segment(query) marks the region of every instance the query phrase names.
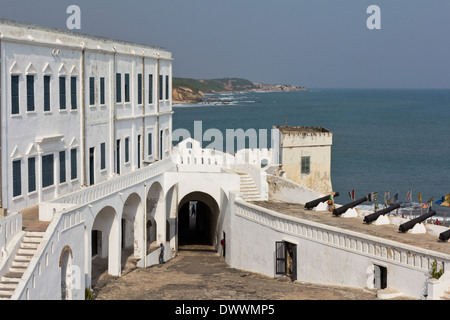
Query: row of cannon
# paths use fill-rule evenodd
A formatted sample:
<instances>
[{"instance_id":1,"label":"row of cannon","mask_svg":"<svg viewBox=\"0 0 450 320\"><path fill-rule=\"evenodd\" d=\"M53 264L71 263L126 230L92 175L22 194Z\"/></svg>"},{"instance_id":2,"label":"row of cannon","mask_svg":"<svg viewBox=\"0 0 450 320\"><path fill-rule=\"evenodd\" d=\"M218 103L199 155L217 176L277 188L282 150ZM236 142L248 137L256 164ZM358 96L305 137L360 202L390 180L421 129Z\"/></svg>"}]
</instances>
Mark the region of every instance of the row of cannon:
<instances>
[{"instance_id":1,"label":"row of cannon","mask_svg":"<svg viewBox=\"0 0 450 320\"><path fill-rule=\"evenodd\" d=\"M403 233L411 229L418 223L420 223L433 216L436 214L436 211L432 210L428 212L408 221L404 223L399 226L399 231ZM372 194L368 194L368 195L364 197L342 206L338 208L334 208L332 212L333 216L340 216L344 213L349 209L356 207L358 205L371 200L372 198ZM393 204L388 207L381 210L375 212L364 217L364 222L369 224L378 219L380 216L385 215L394 210L400 208L400 204L396 203L398 204ZM306 203L305 206L306 209L311 210L319 204L328 200L332 197L340 196L338 192L311 201ZM450 237L450 229L446 231L439 234L439 240L443 241L447 241Z\"/></svg>"}]
</instances>

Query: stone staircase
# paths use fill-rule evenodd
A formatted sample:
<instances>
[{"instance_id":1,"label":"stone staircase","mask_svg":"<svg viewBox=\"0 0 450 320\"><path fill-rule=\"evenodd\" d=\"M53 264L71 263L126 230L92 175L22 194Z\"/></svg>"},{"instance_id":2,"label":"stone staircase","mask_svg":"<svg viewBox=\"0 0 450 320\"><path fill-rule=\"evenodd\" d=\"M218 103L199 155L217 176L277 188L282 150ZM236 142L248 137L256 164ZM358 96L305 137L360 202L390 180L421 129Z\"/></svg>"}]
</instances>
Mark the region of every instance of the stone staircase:
<instances>
[{"instance_id":1,"label":"stone staircase","mask_svg":"<svg viewBox=\"0 0 450 320\"><path fill-rule=\"evenodd\" d=\"M237 172L239 174L240 178L240 194L245 201L256 201L261 200L261 196L259 191L258 190L256 185L252 179L247 173Z\"/></svg>"},{"instance_id":2,"label":"stone staircase","mask_svg":"<svg viewBox=\"0 0 450 320\"><path fill-rule=\"evenodd\" d=\"M34 231L26 231L25 235L19 248L15 256L12 264L8 271L0 280L0 300L9 300L13 294L19 282L27 268L30 262L41 242L44 234L44 232Z\"/></svg>"}]
</instances>

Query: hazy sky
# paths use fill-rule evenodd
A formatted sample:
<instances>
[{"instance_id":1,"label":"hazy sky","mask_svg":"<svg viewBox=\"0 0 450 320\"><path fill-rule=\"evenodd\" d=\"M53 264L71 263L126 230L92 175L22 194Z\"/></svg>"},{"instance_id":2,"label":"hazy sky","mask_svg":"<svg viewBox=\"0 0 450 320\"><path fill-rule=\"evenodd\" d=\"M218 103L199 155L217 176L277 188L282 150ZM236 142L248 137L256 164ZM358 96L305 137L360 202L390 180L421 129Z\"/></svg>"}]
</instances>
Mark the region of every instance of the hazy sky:
<instances>
[{"instance_id":1,"label":"hazy sky","mask_svg":"<svg viewBox=\"0 0 450 320\"><path fill-rule=\"evenodd\" d=\"M163 47L172 52L174 59L173 76L199 78L240 77L256 82L293 84L313 88L450 88L450 0L206 0L16 0L0 0L0 17L30 23L65 29L69 15L65 11L70 4L78 5L81 9L81 30L76 30L84 33ZM369 30L365 23L371 15L365 12L370 5L378 5L381 10L381 30Z\"/></svg>"}]
</instances>

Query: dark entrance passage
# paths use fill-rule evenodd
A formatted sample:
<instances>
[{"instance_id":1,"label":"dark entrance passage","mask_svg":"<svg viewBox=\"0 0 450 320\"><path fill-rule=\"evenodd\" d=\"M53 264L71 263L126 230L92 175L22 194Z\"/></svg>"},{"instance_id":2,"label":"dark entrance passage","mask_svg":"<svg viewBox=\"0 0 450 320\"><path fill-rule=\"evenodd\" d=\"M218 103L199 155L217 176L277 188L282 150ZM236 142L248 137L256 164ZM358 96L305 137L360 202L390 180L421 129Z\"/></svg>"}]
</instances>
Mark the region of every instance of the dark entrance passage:
<instances>
[{"instance_id":1,"label":"dark entrance passage","mask_svg":"<svg viewBox=\"0 0 450 320\"><path fill-rule=\"evenodd\" d=\"M179 245L196 244L212 245L211 238L210 229L209 227L211 223L210 219L212 214L210 208L205 203L197 201L190 201L183 205L179 212Z\"/></svg>"},{"instance_id":2,"label":"dark entrance passage","mask_svg":"<svg viewBox=\"0 0 450 320\"><path fill-rule=\"evenodd\" d=\"M200 245L217 246L218 242L216 232L217 222L219 215L219 209L215 200L210 196L204 193L198 192L193 192L182 199L180 203L178 214L178 243L180 246L193 245Z\"/></svg>"}]
</instances>

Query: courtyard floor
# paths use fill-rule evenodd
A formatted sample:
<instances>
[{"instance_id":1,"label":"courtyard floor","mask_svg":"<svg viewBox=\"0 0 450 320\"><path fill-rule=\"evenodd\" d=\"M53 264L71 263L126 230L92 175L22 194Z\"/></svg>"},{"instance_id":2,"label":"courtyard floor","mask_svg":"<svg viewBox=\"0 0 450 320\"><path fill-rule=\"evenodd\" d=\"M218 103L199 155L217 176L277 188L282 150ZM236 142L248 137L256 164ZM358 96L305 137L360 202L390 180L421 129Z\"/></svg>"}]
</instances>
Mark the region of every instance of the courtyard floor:
<instances>
[{"instance_id":1,"label":"courtyard floor","mask_svg":"<svg viewBox=\"0 0 450 320\"><path fill-rule=\"evenodd\" d=\"M231 268L225 263L224 258L218 256L213 247L207 246L192 246L180 247L178 254L175 258L163 264L154 266L144 269L135 267L135 262L131 259L122 262L124 267L121 277L111 277L104 272L93 278L93 287L95 300L378 300L375 293L359 289L317 285L306 283L292 282L286 277L276 279L259 274L244 271ZM395 300L409 300L409 297L400 297ZM99 266L96 270L102 270ZM98 260L97 265L102 261Z\"/></svg>"}]
</instances>

